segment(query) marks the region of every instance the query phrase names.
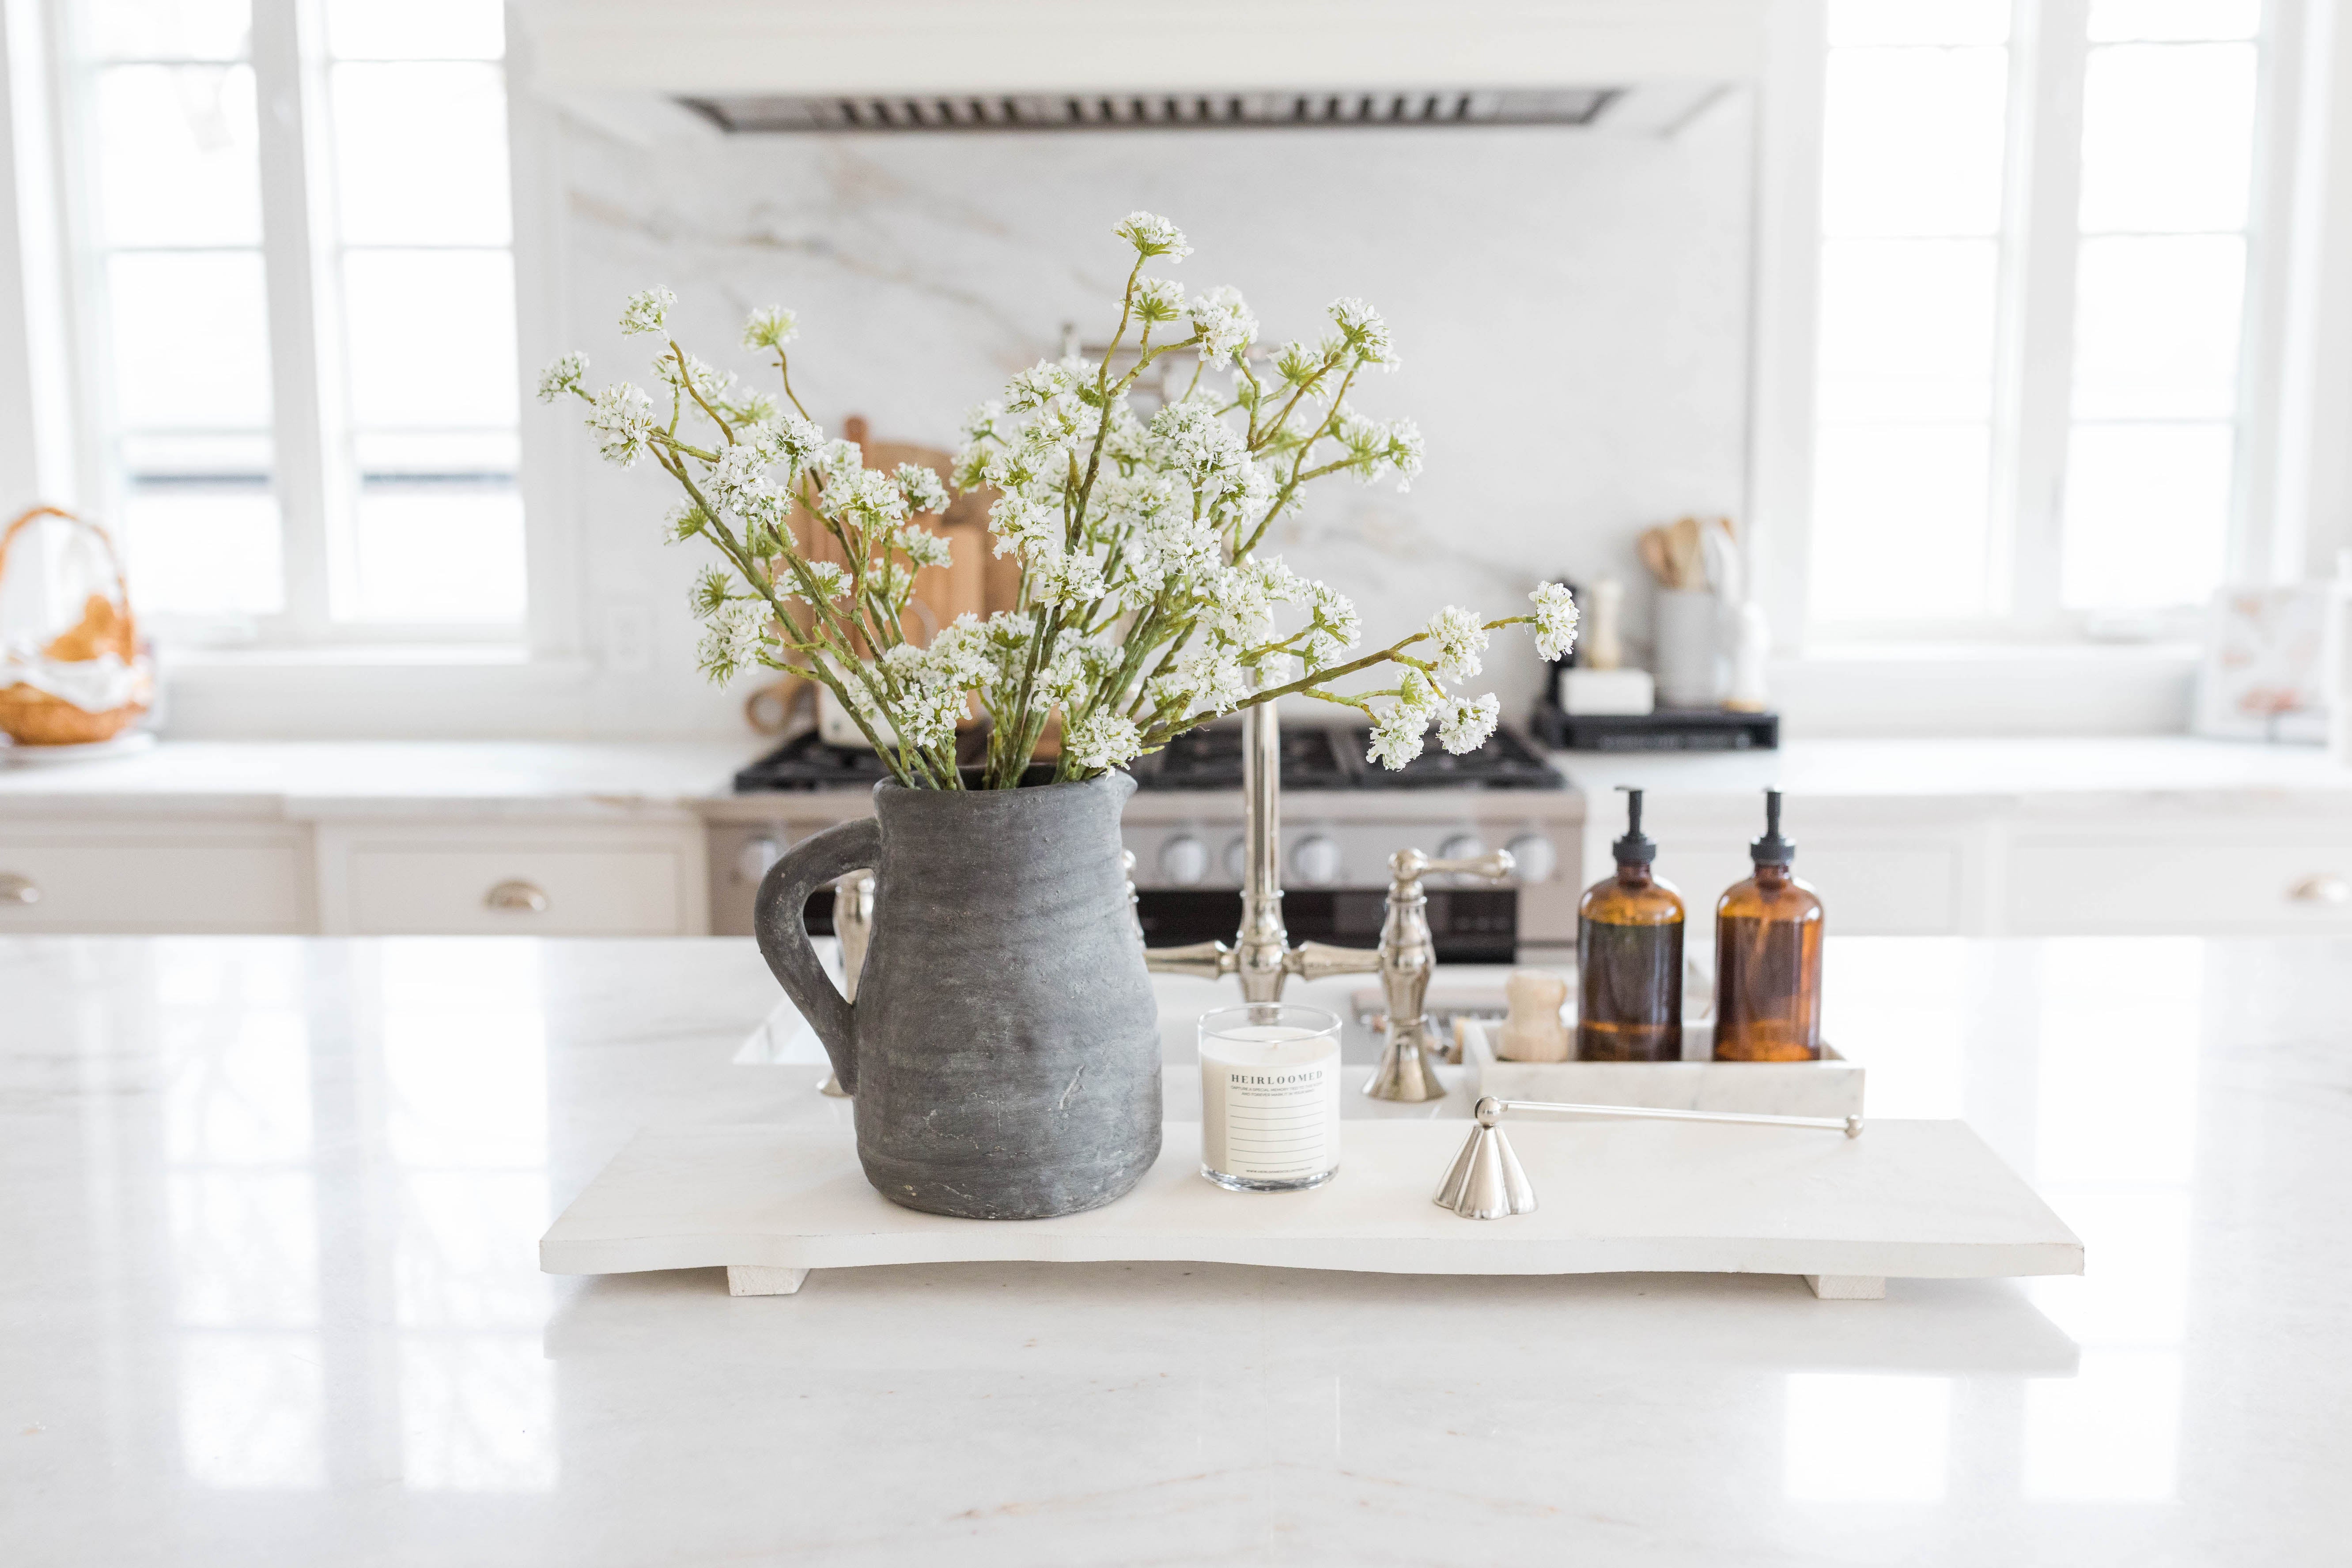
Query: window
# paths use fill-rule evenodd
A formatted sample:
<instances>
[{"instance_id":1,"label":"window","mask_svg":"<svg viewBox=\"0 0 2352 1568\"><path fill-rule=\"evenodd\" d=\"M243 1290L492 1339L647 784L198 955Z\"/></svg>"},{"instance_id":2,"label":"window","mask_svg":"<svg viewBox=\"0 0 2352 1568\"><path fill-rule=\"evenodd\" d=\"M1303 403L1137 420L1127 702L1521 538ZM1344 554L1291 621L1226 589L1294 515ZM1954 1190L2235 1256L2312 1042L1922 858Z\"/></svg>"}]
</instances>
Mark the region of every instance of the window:
<instances>
[{"instance_id":1,"label":"window","mask_svg":"<svg viewBox=\"0 0 2352 1568\"><path fill-rule=\"evenodd\" d=\"M1946 632L1974 628L2053 633L2201 603L2225 577L2246 442L2240 400L2256 115L2258 0L1831 0L1824 82L1809 616L1817 628Z\"/></svg>"},{"instance_id":2,"label":"window","mask_svg":"<svg viewBox=\"0 0 2352 1568\"><path fill-rule=\"evenodd\" d=\"M80 293L94 384L89 398L93 492L121 524L139 602L189 628L287 642L520 637L524 605L522 510L518 492L518 378L501 6L499 1L124 0L74 11L67 43L82 189Z\"/></svg>"}]
</instances>

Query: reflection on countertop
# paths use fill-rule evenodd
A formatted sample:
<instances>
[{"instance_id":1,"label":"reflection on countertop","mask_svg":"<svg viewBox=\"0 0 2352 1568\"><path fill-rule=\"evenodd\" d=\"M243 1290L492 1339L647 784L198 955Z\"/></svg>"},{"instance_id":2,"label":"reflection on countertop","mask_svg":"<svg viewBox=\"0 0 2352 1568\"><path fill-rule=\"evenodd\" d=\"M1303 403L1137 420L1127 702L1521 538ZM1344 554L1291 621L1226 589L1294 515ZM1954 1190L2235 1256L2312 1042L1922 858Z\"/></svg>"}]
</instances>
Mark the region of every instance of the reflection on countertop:
<instances>
[{"instance_id":1,"label":"reflection on countertop","mask_svg":"<svg viewBox=\"0 0 2352 1568\"><path fill-rule=\"evenodd\" d=\"M1895 1281L1884 1303L1824 1303L1780 1277L1438 1279L1181 1265L978 1265L827 1271L795 1298L730 1299L713 1271L573 1280L535 1271L538 1234L634 1130L648 1122L847 1119L805 1068L735 1065L775 990L748 942L187 938L0 941L0 1501L16 1561L177 1564L354 1562L616 1564L694 1560L1426 1563L1562 1556L1671 1562L2316 1562L2352 1523L2342 1397L2352 1360L2334 1329L2352 1280L2352 942L1832 940L1829 1033L1868 1068L1874 1116L1965 1115L2085 1239L2086 1276L2031 1281ZM1171 1062L1218 987L1178 981L1164 991Z\"/></svg>"}]
</instances>

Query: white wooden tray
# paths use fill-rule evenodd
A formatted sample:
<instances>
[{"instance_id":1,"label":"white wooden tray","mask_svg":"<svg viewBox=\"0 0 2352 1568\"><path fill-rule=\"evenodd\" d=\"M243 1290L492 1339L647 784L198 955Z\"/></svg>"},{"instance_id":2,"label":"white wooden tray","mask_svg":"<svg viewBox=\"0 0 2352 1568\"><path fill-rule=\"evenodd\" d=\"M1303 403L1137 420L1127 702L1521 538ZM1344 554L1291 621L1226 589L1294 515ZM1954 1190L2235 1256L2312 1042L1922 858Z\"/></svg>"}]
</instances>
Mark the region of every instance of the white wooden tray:
<instances>
[{"instance_id":1,"label":"white wooden tray","mask_svg":"<svg viewBox=\"0 0 2352 1568\"><path fill-rule=\"evenodd\" d=\"M1492 1221L1463 1219L1432 1199L1469 1131L1468 1121L1349 1121L1339 1176L1319 1190L1286 1194L1232 1194L1199 1177L1199 1125L1170 1123L1160 1161L1128 1197L1090 1213L1042 1221L991 1223L924 1215L889 1204L865 1182L847 1126L737 1124L642 1131L563 1213L540 1243L542 1270L568 1275L725 1267L736 1295L792 1293L813 1268L987 1260L1087 1261L1177 1260L1410 1274L1553 1274L1638 1271L1768 1273L1803 1276L1822 1296L1877 1297L1887 1277L1976 1278L2080 1273L2083 1246L2056 1215L1961 1121L1875 1121L1857 1139L1807 1130L1662 1122L1548 1122L1512 1118L1508 1133L1540 1199L1536 1213Z\"/></svg>"}]
</instances>

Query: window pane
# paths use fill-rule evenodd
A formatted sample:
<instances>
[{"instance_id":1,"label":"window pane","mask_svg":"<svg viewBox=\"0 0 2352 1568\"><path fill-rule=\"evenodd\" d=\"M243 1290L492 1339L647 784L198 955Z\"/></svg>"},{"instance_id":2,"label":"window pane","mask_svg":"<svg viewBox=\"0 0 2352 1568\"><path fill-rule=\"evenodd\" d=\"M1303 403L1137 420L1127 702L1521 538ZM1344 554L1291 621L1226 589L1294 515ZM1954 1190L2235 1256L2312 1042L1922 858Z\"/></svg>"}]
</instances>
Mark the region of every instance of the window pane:
<instances>
[{"instance_id":1,"label":"window pane","mask_svg":"<svg viewBox=\"0 0 2352 1568\"><path fill-rule=\"evenodd\" d=\"M1827 9L1828 37L1832 47L1875 44L2000 44L2007 40L2011 9L2008 0L1831 0Z\"/></svg>"},{"instance_id":2,"label":"window pane","mask_svg":"<svg viewBox=\"0 0 2352 1568\"><path fill-rule=\"evenodd\" d=\"M1990 431L1981 424L1942 426L1854 425L1823 426L1818 436L1811 571L1813 616L1832 622L1980 615L1986 607Z\"/></svg>"},{"instance_id":3,"label":"window pane","mask_svg":"<svg viewBox=\"0 0 2352 1568\"><path fill-rule=\"evenodd\" d=\"M2235 237L2087 239L2081 247L2078 270L2074 409L2083 416L2226 416L2235 408L2245 243Z\"/></svg>"},{"instance_id":4,"label":"window pane","mask_svg":"<svg viewBox=\"0 0 2352 1568\"><path fill-rule=\"evenodd\" d=\"M1824 244L1822 259L1820 394L1816 415L1825 420L1919 417L1984 418L1990 413L1998 251L1991 240L1833 240Z\"/></svg>"},{"instance_id":5,"label":"window pane","mask_svg":"<svg viewBox=\"0 0 2352 1568\"><path fill-rule=\"evenodd\" d=\"M338 65L331 75L342 240L350 245L506 244L510 229L504 97L499 67L459 63Z\"/></svg>"},{"instance_id":6,"label":"window pane","mask_svg":"<svg viewBox=\"0 0 2352 1568\"><path fill-rule=\"evenodd\" d=\"M503 0L329 0L327 10L331 52L339 58L446 58L496 59L503 58Z\"/></svg>"},{"instance_id":7,"label":"window pane","mask_svg":"<svg viewBox=\"0 0 2352 1568\"><path fill-rule=\"evenodd\" d=\"M103 68L97 73L95 110L102 243L111 246L197 245L258 245L261 236L253 82L251 68L130 66Z\"/></svg>"},{"instance_id":8,"label":"window pane","mask_svg":"<svg viewBox=\"0 0 2352 1568\"><path fill-rule=\"evenodd\" d=\"M284 608L278 507L267 486L223 484L172 485L132 485L125 500L124 531L131 602L142 612L268 615Z\"/></svg>"},{"instance_id":9,"label":"window pane","mask_svg":"<svg viewBox=\"0 0 2352 1568\"><path fill-rule=\"evenodd\" d=\"M243 479L257 486L267 486L272 468L273 441L268 433L229 435L166 433L125 435L121 444L121 468L134 479L162 479L194 477Z\"/></svg>"},{"instance_id":10,"label":"window pane","mask_svg":"<svg viewBox=\"0 0 2352 1568\"><path fill-rule=\"evenodd\" d=\"M1997 48L1865 48L1832 50L1827 65L1822 199L1823 232L1835 235L1991 235L1998 227L2001 204L2007 51Z\"/></svg>"},{"instance_id":11,"label":"window pane","mask_svg":"<svg viewBox=\"0 0 2352 1568\"><path fill-rule=\"evenodd\" d=\"M107 277L111 306L116 414L125 426L208 429L263 428L269 424L268 340L262 263L257 253L118 254L108 261Z\"/></svg>"},{"instance_id":12,"label":"window pane","mask_svg":"<svg viewBox=\"0 0 2352 1568\"><path fill-rule=\"evenodd\" d=\"M2085 232L2231 230L2244 226L2247 213L2255 84L2255 50L2248 44L2103 47L2091 50L2085 85L2080 221Z\"/></svg>"},{"instance_id":13,"label":"window pane","mask_svg":"<svg viewBox=\"0 0 2352 1568\"><path fill-rule=\"evenodd\" d=\"M519 498L510 485L369 484L362 485L353 525L361 618L410 621L512 622L520 619L525 601L522 514Z\"/></svg>"},{"instance_id":14,"label":"window pane","mask_svg":"<svg viewBox=\"0 0 2352 1568\"><path fill-rule=\"evenodd\" d=\"M248 54L250 0L105 0L100 4L77 7L79 22L87 29L89 49L100 58L162 59L238 59Z\"/></svg>"},{"instance_id":15,"label":"window pane","mask_svg":"<svg viewBox=\"0 0 2352 1568\"><path fill-rule=\"evenodd\" d=\"M519 439L514 429L455 431L362 431L354 436L354 460L362 474L370 476L425 475L439 477L460 476L511 476L519 467Z\"/></svg>"},{"instance_id":16,"label":"window pane","mask_svg":"<svg viewBox=\"0 0 2352 1568\"><path fill-rule=\"evenodd\" d=\"M2072 609L2158 608L2201 603L2219 584L2224 568L2235 432L2229 425L2076 426L2069 450L2063 555L2064 604Z\"/></svg>"},{"instance_id":17,"label":"window pane","mask_svg":"<svg viewBox=\"0 0 2352 1568\"><path fill-rule=\"evenodd\" d=\"M2095 43L2119 40L2207 39L2252 37L2260 20L2261 0L2090 0L2087 37Z\"/></svg>"},{"instance_id":18,"label":"window pane","mask_svg":"<svg viewBox=\"0 0 2352 1568\"><path fill-rule=\"evenodd\" d=\"M518 417L517 371L510 259L500 252L361 251L346 256L344 270L354 424L362 426L403 426L436 427L513 425Z\"/></svg>"}]
</instances>

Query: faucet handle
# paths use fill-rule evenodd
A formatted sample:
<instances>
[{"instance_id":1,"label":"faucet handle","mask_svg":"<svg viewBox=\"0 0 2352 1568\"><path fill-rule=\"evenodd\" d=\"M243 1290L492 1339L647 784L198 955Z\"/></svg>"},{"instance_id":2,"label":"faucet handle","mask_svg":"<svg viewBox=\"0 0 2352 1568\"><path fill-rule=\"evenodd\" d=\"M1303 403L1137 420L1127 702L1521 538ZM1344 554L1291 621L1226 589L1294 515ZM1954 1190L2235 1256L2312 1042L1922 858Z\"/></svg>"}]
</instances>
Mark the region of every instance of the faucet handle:
<instances>
[{"instance_id":1,"label":"faucet handle","mask_svg":"<svg viewBox=\"0 0 2352 1568\"><path fill-rule=\"evenodd\" d=\"M1283 965L1285 973L1312 981L1340 974L1380 973L1384 962L1380 949L1352 948L1310 941L1299 944L1286 955Z\"/></svg>"},{"instance_id":2,"label":"faucet handle","mask_svg":"<svg viewBox=\"0 0 2352 1568\"><path fill-rule=\"evenodd\" d=\"M1212 941L1165 948L1145 948L1146 969L1153 973L1182 974L1211 979L1235 973L1239 964L1237 952L1222 942Z\"/></svg>"},{"instance_id":3,"label":"faucet handle","mask_svg":"<svg viewBox=\"0 0 2352 1568\"><path fill-rule=\"evenodd\" d=\"M1468 875L1497 879L1509 876L1516 868L1516 858L1507 850L1497 850L1483 856L1459 858L1438 858L1414 847L1396 852L1391 861L1394 889L1399 890L1428 875Z\"/></svg>"}]
</instances>

